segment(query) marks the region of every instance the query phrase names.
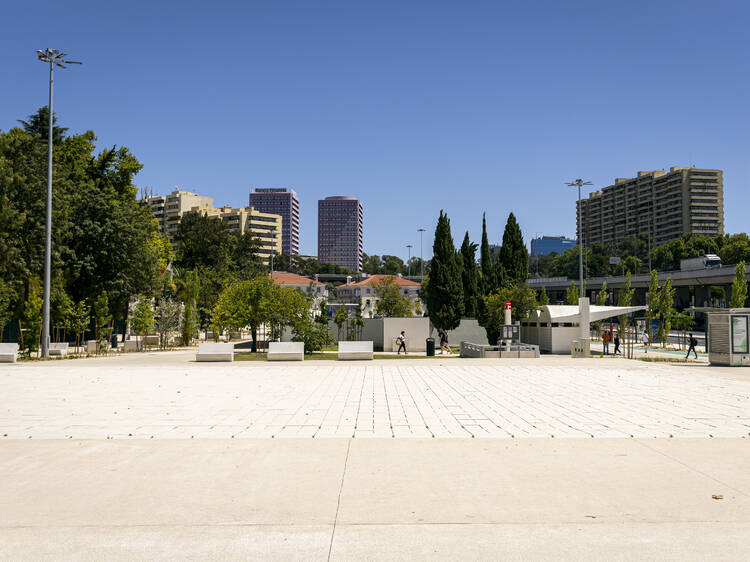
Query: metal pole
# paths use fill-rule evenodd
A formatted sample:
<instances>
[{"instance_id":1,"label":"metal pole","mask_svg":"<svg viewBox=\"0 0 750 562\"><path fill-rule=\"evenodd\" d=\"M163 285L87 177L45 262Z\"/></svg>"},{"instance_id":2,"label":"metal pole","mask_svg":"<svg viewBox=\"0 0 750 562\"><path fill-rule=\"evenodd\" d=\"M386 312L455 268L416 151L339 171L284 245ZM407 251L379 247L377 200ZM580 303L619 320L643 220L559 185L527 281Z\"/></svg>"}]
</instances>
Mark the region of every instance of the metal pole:
<instances>
[{"instance_id":1,"label":"metal pole","mask_svg":"<svg viewBox=\"0 0 750 562\"><path fill-rule=\"evenodd\" d=\"M579 247L579 298L584 298L583 272L583 243L582 220L581 191L581 183L578 181L578 215Z\"/></svg>"},{"instance_id":2,"label":"metal pole","mask_svg":"<svg viewBox=\"0 0 750 562\"><path fill-rule=\"evenodd\" d=\"M275 228L272 227L271 230L272 238L272 242L271 240L272 245L270 259L270 269L271 277L273 280L274 266L275 244Z\"/></svg>"},{"instance_id":3,"label":"metal pole","mask_svg":"<svg viewBox=\"0 0 750 562\"><path fill-rule=\"evenodd\" d=\"M422 228L418 229L420 233L420 260L421 272L420 276L423 281L424 279L424 272L423 249L423 232L426 230Z\"/></svg>"},{"instance_id":4,"label":"metal pole","mask_svg":"<svg viewBox=\"0 0 750 562\"><path fill-rule=\"evenodd\" d=\"M49 357L50 295L51 273L51 239L52 217L52 182L53 158L53 59L50 58L49 92L48 139L48 169L47 184L45 253L42 325L42 336L41 349L42 357Z\"/></svg>"},{"instance_id":5,"label":"metal pole","mask_svg":"<svg viewBox=\"0 0 750 562\"><path fill-rule=\"evenodd\" d=\"M408 269L408 275L410 278L411 274L410 260L411 258L411 251L412 245L410 244L407 245L408 251L408 259L407 263Z\"/></svg>"}]
</instances>

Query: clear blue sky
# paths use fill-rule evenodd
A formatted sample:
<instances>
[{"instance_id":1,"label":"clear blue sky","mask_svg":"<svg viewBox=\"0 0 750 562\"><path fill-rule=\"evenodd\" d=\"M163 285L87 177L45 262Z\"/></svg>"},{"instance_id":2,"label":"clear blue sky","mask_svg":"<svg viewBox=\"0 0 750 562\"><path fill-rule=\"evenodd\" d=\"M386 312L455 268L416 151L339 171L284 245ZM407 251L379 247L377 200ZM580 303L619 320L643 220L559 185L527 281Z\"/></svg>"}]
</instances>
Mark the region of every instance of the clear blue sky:
<instances>
[{"instance_id":1,"label":"clear blue sky","mask_svg":"<svg viewBox=\"0 0 750 562\"><path fill-rule=\"evenodd\" d=\"M429 257L438 210L447 209L458 244L467 228L473 240L480 239L482 211L486 211L491 241L499 242L508 212L515 211L525 236L575 234L574 191L563 183L581 176L600 188L642 170L689 164L725 170L725 216L727 232L750 231L750 7L744 1L428 2L383 1L377 2L152 2L8 2L3 8L0 128L6 130L47 102L47 75L34 50L58 47L86 64L56 73L56 114L71 131L95 130L102 146L116 144L129 147L145 166L135 182L164 194L176 186L214 197L216 204L246 205L251 187L288 186L300 193L302 211L301 251L317 253L317 199L330 195L352 195L364 200L366 253L406 255L408 242L419 248L418 227L425 226L425 257Z\"/></svg>"}]
</instances>

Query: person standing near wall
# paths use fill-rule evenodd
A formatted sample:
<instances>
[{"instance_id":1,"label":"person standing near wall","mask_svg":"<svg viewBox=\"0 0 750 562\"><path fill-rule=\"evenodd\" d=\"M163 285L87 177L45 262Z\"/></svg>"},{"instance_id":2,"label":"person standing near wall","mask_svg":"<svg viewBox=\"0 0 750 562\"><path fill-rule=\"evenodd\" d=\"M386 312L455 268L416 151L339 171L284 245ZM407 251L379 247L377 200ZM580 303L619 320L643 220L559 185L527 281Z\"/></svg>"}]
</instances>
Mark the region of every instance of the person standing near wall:
<instances>
[{"instance_id":1,"label":"person standing near wall","mask_svg":"<svg viewBox=\"0 0 750 562\"><path fill-rule=\"evenodd\" d=\"M398 345L397 355L400 355L401 350L403 349L405 356L407 353L406 344L406 340L405 331L401 331L400 335L397 338Z\"/></svg>"}]
</instances>

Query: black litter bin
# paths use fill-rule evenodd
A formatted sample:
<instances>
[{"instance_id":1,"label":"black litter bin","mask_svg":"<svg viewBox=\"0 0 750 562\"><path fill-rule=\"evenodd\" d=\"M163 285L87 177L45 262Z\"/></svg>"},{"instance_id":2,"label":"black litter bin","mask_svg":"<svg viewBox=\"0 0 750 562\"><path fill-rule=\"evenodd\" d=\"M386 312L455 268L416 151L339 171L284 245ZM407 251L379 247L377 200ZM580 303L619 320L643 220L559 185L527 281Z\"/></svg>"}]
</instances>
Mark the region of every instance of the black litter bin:
<instances>
[{"instance_id":1,"label":"black litter bin","mask_svg":"<svg viewBox=\"0 0 750 562\"><path fill-rule=\"evenodd\" d=\"M112 335L111 340L111 347L113 348L117 348L118 344L118 337L116 333Z\"/></svg>"},{"instance_id":2,"label":"black litter bin","mask_svg":"<svg viewBox=\"0 0 750 562\"><path fill-rule=\"evenodd\" d=\"M430 337L426 339L426 356L431 357L435 356L435 339Z\"/></svg>"}]
</instances>

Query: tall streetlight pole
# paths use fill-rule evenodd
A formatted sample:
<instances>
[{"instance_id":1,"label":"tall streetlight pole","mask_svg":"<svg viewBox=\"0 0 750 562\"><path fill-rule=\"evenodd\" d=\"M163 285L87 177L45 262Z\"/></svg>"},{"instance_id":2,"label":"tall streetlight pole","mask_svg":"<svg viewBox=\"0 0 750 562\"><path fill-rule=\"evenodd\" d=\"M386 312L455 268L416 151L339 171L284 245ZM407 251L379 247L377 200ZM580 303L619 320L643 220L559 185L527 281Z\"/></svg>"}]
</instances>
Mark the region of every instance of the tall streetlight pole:
<instances>
[{"instance_id":1,"label":"tall streetlight pole","mask_svg":"<svg viewBox=\"0 0 750 562\"><path fill-rule=\"evenodd\" d=\"M54 66L65 68L64 64L83 64L79 62L65 60L66 54L54 49L47 48L45 51L37 50L38 60L49 64L48 140L48 164L47 187L46 214L45 230L46 234L45 243L44 275L42 333L41 349L42 357L49 357L49 348L50 338L49 334L50 316L51 254L52 206L52 182L53 160L53 70Z\"/></svg>"},{"instance_id":2,"label":"tall streetlight pole","mask_svg":"<svg viewBox=\"0 0 750 562\"><path fill-rule=\"evenodd\" d=\"M271 277L273 280L274 266L274 259L275 251L276 243L275 245L276 240L275 235L276 228L272 225L271 230L272 245L270 257L270 271Z\"/></svg>"},{"instance_id":3,"label":"tall streetlight pole","mask_svg":"<svg viewBox=\"0 0 750 562\"><path fill-rule=\"evenodd\" d=\"M592 182L583 180L579 178L571 182L566 182L566 185L571 186L577 186L578 190L578 206L577 210L578 218L578 228L579 264L579 281L580 285L579 292L579 298L584 298L584 286L583 263L583 240L582 219L581 190L582 186L592 185Z\"/></svg>"},{"instance_id":4,"label":"tall streetlight pole","mask_svg":"<svg viewBox=\"0 0 750 562\"><path fill-rule=\"evenodd\" d=\"M408 259L407 263L408 269L408 276L411 276L411 268L410 264L411 256L411 248L414 247L410 244L405 245L408 249Z\"/></svg>"},{"instance_id":5,"label":"tall streetlight pole","mask_svg":"<svg viewBox=\"0 0 750 562\"><path fill-rule=\"evenodd\" d=\"M426 230L423 228L419 228L418 231L420 234L420 261L421 271L420 275L422 282L424 279L424 272L423 249L423 234Z\"/></svg>"}]
</instances>

